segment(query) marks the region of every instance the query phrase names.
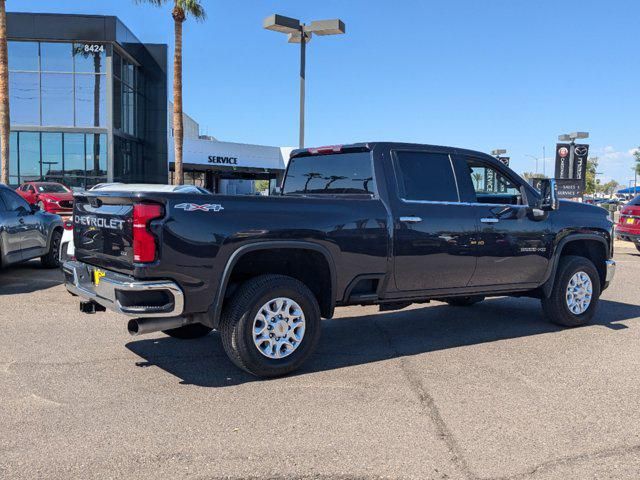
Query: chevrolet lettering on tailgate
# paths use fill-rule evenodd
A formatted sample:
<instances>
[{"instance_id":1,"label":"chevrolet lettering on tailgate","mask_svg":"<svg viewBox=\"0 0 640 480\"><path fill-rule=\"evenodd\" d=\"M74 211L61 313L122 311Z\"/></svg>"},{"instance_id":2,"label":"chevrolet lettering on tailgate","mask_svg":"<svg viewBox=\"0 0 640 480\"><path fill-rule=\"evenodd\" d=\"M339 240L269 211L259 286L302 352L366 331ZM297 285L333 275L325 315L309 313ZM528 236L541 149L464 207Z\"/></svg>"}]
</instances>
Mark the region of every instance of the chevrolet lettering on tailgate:
<instances>
[{"instance_id":1,"label":"chevrolet lettering on tailgate","mask_svg":"<svg viewBox=\"0 0 640 480\"><path fill-rule=\"evenodd\" d=\"M109 219L100 217L88 216L75 215L74 219L75 223L87 226L99 228L104 228L114 230L123 230L125 220L117 219Z\"/></svg>"}]
</instances>

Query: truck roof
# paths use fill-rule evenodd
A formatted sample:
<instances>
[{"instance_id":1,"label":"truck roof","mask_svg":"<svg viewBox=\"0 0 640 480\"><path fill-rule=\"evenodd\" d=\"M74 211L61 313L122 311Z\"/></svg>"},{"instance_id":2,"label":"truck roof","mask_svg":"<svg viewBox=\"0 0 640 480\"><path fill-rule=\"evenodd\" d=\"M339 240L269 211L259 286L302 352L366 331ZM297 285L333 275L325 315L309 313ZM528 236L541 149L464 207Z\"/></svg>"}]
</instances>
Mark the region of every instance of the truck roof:
<instances>
[{"instance_id":1,"label":"truck roof","mask_svg":"<svg viewBox=\"0 0 640 480\"><path fill-rule=\"evenodd\" d=\"M405 149L436 150L453 154L470 154L476 156L481 156L487 158L496 159L486 153L463 148L447 146L426 144L398 142L377 141L371 142L363 142L339 145L340 144L316 147L311 147L293 150L291 153L290 158L302 156L352 152L357 151L370 151L378 147L393 149Z\"/></svg>"}]
</instances>

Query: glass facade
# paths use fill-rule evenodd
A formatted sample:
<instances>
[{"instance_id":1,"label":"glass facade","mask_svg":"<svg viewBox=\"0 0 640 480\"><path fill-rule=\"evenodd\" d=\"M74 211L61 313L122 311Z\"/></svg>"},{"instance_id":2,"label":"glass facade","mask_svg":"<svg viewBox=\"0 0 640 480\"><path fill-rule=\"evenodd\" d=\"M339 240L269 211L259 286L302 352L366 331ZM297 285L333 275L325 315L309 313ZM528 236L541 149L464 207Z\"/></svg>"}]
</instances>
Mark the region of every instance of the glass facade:
<instances>
[{"instance_id":1,"label":"glass facade","mask_svg":"<svg viewBox=\"0 0 640 480\"><path fill-rule=\"evenodd\" d=\"M107 181L107 134L78 133L13 131L11 135L11 142L10 183L17 184L27 181L42 180L60 182L68 186L83 187Z\"/></svg>"},{"instance_id":2,"label":"glass facade","mask_svg":"<svg viewBox=\"0 0 640 480\"><path fill-rule=\"evenodd\" d=\"M79 127L106 128L106 57L108 48L101 44L10 41L8 45L9 52L11 124L15 126Z\"/></svg>"},{"instance_id":3,"label":"glass facade","mask_svg":"<svg viewBox=\"0 0 640 480\"><path fill-rule=\"evenodd\" d=\"M108 181L166 183L167 176L167 46L160 44L143 44L117 18L110 16L21 13L9 12L7 20L11 27L8 44L11 136L9 171L11 186L29 180L42 179L60 181L70 186L87 187L95 183Z\"/></svg>"}]
</instances>

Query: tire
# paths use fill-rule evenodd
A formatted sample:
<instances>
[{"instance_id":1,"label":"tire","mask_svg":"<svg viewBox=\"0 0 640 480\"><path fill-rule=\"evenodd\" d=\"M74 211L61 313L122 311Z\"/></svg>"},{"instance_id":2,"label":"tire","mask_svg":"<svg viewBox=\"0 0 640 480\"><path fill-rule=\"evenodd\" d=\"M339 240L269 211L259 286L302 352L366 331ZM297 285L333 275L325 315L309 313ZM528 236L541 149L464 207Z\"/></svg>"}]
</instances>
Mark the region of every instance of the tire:
<instances>
[{"instance_id":1,"label":"tire","mask_svg":"<svg viewBox=\"0 0 640 480\"><path fill-rule=\"evenodd\" d=\"M58 230L55 230L52 235L50 242L49 248L49 252L45 255L41 257L41 262L44 267L49 268L55 268L60 267L60 260L59 256L60 252L60 242L62 237L62 233Z\"/></svg>"},{"instance_id":2,"label":"tire","mask_svg":"<svg viewBox=\"0 0 640 480\"><path fill-rule=\"evenodd\" d=\"M451 306L467 307L483 301L486 297L478 295L479 296L474 296L456 297L444 300Z\"/></svg>"},{"instance_id":3,"label":"tire","mask_svg":"<svg viewBox=\"0 0 640 480\"><path fill-rule=\"evenodd\" d=\"M241 285L230 300L223 313L220 325L220 331L224 349L231 361L238 367L255 376L266 378L283 376L299 368L316 348L320 337L320 312L317 300L308 287L298 280L282 275L263 275L249 280ZM254 341L254 325L262 326L263 344L259 348ZM291 352L287 353L288 347L282 345L276 348L273 344L277 338L290 340ZM291 340L291 335L303 328L300 341ZM268 316L282 310L285 319L278 320L278 315ZM276 299L289 301L281 304L276 303ZM270 356L274 352L282 358ZM269 333L268 327L272 327L273 332ZM298 306L301 310L302 316L297 310ZM257 315L265 311L267 315Z\"/></svg>"},{"instance_id":4,"label":"tire","mask_svg":"<svg viewBox=\"0 0 640 480\"><path fill-rule=\"evenodd\" d=\"M180 339L194 339L201 338L209 334L213 329L204 325L199 323L187 325L178 328L167 330L163 330L163 333L173 338Z\"/></svg>"},{"instance_id":5,"label":"tire","mask_svg":"<svg viewBox=\"0 0 640 480\"><path fill-rule=\"evenodd\" d=\"M559 325L567 327L575 327L587 324L594 316L601 291L600 278L596 268L592 262L586 258L578 256L566 256L561 258L557 270L553 288L549 298L542 298L542 306L545 314L550 321ZM576 313L570 309L568 289L569 283L580 271L588 276L591 283L591 296L587 308L580 313Z\"/></svg>"}]
</instances>

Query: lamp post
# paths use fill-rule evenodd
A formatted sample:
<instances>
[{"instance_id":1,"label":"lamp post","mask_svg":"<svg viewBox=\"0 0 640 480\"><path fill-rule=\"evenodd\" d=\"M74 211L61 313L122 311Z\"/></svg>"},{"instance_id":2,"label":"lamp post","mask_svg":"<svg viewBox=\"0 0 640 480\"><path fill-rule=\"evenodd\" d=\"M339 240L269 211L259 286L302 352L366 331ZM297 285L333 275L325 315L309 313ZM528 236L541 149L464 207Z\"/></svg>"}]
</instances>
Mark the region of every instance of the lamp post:
<instances>
[{"instance_id":1,"label":"lamp post","mask_svg":"<svg viewBox=\"0 0 640 480\"><path fill-rule=\"evenodd\" d=\"M310 41L313 34L322 36L329 35L345 34L345 24L339 19L313 21L307 25L300 22L300 20L275 14L266 18L263 22L263 26L265 29L287 34L289 43L300 43L300 103L299 144L299 148L304 148L305 112L305 88L306 66L306 44Z\"/></svg>"},{"instance_id":2,"label":"lamp post","mask_svg":"<svg viewBox=\"0 0 640 480\"><path fill-rule=\"evenodd\" d=\"M539 174L538 169L538 164L539 158L533 155L529 154L525 154L525 156L529 157L535 160L535 172L533 172L537 175Z\"/></svg>"}]
</instances>

